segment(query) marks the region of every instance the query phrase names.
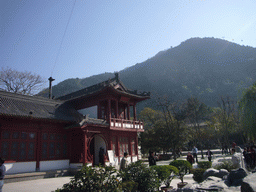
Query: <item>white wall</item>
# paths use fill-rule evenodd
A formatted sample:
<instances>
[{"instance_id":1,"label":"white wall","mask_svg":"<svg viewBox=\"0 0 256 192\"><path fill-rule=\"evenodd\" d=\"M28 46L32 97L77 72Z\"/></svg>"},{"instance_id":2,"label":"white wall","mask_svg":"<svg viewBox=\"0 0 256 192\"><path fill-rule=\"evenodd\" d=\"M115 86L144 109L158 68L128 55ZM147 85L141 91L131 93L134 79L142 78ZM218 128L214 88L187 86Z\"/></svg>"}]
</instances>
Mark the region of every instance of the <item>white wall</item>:
<instances>
[{"instance_id":1,"label":"white wall","mask_svg":"<svg viewBox=\"0 0 256 192\"><path fill-rule=\"evenodd\" d=\"M137 156L132 156L132 162L134 162L138 161Z\"/></svg>"},{"instance_id":2,"label":"white wall","mask_svg":"<svg viewBox=\"0 0 256 192\"><path fill-rule=\"evenodd\" d=\"M69 160L54 160L50 161L40 161L40 167L39 165L40 171L44 171L58 169L68 169L69 167Z\"/></svg>"},{"instance_id":3,"label":"white wall","mask_svg":"<svg viewBox=\"0 0 256 192\"><path fill-rule=\"evenodd\" d=\"M81 163L70 163L70 167L69 165L70 168L76 168L74 169L80 168L84 165Z\"/></svg>"},{"instance_id":4,"label":"white wall","mask_svg":"<svg viewBox=\"0 0 256 192\"><path fill-rule=\"evenodd\" d=\"M70 164L69 168L74 169L72 168L77 169L78 169L82 168L83 164L81 163L70 163ZM92 163L87 163L87 166L92 166Z\"/></svg>"},{"instance_id":5,"label":"white wall","mask_svg":"<svg viewBox=\"0 0 256 192\"><path fill-rule=\"evenodd\" d=\"M4 164L6 168L6 174L22 173L29 172L35 172L36 170L36 162L34 161L32 162L24 162L8 163L4 163Z\"/></svg>"}]
</instances>

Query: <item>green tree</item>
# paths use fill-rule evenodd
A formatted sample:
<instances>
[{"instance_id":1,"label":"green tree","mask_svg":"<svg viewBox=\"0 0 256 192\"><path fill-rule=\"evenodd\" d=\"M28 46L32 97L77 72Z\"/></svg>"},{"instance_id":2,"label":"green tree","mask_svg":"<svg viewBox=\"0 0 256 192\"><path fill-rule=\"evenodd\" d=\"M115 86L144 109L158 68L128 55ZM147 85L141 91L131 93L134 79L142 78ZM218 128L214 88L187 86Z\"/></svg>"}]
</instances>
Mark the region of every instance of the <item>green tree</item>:
<instances>
[{"instance_id":1,"label":"green tree","mask_svg":"<svg viewBox=\"0 0 256 192\"><path fill-rule=\"evenodd\" d=\"M145 108L140 112L139 117L144 123L144 129L146 130L154 128L154 127L157 123L159 121L162 119L162 113L159 111L152 109L148 107Z\"/></svg>"},{"instance_id":2,"label":"green tree","mask_svg":"<svg viewBox=\"0 0 256 192\"><path fill-rule=\"evenodd\" d=\"M185 122L186 116L186 110L184 104L184 102L177 101L173 102L166 97L162 97L161 99L160 96L157 100L157 104L158 106L161 110L163 114L163 120L161 126L158 126L158 131L162 134L159 134L163 137L159 140L160 144L160 146L165 147L165 151L166 150L172 149L174 157L175 160L176 158L176 153L179 148L183 147L184 144L188 141L189 137L188 130Z\"/></svg>"},{"instance_id":3,"label":"green tree","mask_svg":"<svg viewBox=\"0 0 256 192\"><path fill-rule=\"evenodd\" d=\"M185 123L186 116L186 112L184 107L184 103L178 102L172 102L167 98L160 98L160 96L157 100L157 105L160 109L159 111L148 108L145 108L140 114L140 118L144 121L145 125L145 132L140 135L140 139L143 153L148 150L157 151L162 150L165 152L171 150L173 151L175 157L176 152L179 148L183 146L185 142L189 139L188 134L189 136L187 127Z\"/></svg>"},{"instance_id":4,"label":"green tree","mask_svg":"<svg viewBox=\"0 0 256 192\"><path fill-rule=\"evenodd\" d=\"M194 97L190 97L189 99L188 97L186 104L186 108L187 118L190 124L190 126L193 130L192 129L192 133L194 140L194 145L200 145L202 157L203 159L203 151L202 153L204 142L206 138L203 139L203 135L205 138L208 135L206 129L201 127L201 124L206 120L210 113L210 108L206 105L198 100L198 99Z\"/></svg>"},{"instance_id":5,"label":"green tree","mask_svg":"<svg viewBox=\"0 0 256 192\"><path fill-rule=\"evenodd\" d=\"M225 97L220 97L220 99L218 102L218 108L213 108L213 113L211 117L210 123L214 128L216 131L218 136L221 141L222 145L226 145L229 146L231 142L230 139L232 134L238 131L239 126L237 110L236 109L236 103L231 97L227 96Z\"/></svg>"},{"instance_id":6,"label":"green tree","mask_svg":"<svg viewBox=\"0 0 256 192\"><path fill-rule=\"evenodd\" d=\"M158 129L157 129L162 120L162 113L159 111L149 108L145 108L140 112L139 116L140 118L144 123L144 129L145 131L139 135L139 140L141 147L142 153L147 153L149 150L154 151L158 151L162 150L162 149L158 142L160 137Z\"/></svg>"},{"instance_id":7,"label":"green tree","mask_svg":"<svg viewBox=\"0 0 256 192\"><path fill-rule=\"evenodd\" d=\"M141 146L141 150L143 154L149 153L147 152L149 151L159 151L161 150L161 146L160 148L158 141L159 139L157 134L155 130L156 129L150 129L146 130L142 133L139 136L139 141Z\"/></svg>"},{"instance_id":8,"label":"green tree","mask_svg":"<svg viewBox=\"0 0 256 192\"><path fill-rule=\"evenodd\" d=\"M239 106L241 119L241 123L244 130L244 134L245 134L247 141L248 141L256 139L256 83L255 83L245 91L240 101L239 102Z\"/></svg>"}]
</instances>

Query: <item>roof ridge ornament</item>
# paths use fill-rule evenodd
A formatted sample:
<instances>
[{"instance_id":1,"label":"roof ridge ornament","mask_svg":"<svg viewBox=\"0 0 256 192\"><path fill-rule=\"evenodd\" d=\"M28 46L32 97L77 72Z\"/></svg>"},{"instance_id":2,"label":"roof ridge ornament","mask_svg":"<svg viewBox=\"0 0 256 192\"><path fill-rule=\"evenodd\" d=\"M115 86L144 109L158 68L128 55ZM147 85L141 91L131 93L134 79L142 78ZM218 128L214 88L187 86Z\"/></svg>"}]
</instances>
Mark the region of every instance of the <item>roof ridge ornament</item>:
<instances>
[{"instance_id":1,"label":"roof ridge ornament","mask_svg":"<svg viewBox=\"0 0 256 192\"><path fill-rule=\"evenodd\" d=\"M118 83L120 79L119 78L119 73L117 72L115 72L115 78Z\"/></svg>"}]
</instances>

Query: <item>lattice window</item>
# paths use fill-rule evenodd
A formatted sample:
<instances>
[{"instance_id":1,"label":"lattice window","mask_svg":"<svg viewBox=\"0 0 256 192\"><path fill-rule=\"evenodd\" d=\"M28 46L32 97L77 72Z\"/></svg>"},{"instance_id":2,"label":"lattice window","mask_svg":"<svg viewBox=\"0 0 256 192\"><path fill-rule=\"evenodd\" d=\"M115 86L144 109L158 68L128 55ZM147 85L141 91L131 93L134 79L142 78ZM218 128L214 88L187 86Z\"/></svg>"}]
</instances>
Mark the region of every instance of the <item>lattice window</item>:
<instances>
[{"instance_id":1,"label":"lattice window","mask_svg":"<svg viewBox=\"0 0 256 192\"><path fill-rule=\"evenodd\" d=\"M121 137L119 138L120 146L120 151L119 149L120 154L118 155L123 156L124 152L128 152L129 154L128 141L128 137Z\"/></svg>"},{"instance_id":2,"label":"lattice window","mask_svg":"<svg viewBox=\"0 0 256 192\"><path fill-rule=\"evenodd\" d=\"M58 133L42 133L42 141L43 139L42 148L42 159L60 159L67 158L67 136L66 134Z\"/></svg>"},{"instance_id":3,"label":"lattice window","mask_svg":"<svg viewBox=\"0 0 256 192\"><path fill-rule=\"evenodd\" d=\"M31 160L35 160L35 152L36 138L36 134L35 132L15 131L4 130L2 133L1 142L1 150L0 154L6 161L11 160L18 161Z\"/></svg>"}]
</instances>

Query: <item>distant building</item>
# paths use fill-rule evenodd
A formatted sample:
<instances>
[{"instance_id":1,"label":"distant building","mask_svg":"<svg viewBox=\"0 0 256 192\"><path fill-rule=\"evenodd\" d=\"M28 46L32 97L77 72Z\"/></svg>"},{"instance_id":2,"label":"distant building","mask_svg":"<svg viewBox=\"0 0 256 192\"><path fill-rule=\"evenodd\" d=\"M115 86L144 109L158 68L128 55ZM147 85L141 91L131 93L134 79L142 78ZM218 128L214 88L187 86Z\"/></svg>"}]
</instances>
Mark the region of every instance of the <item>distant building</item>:
<instances>
[{"instance_id":1,"label":"distant building","mask_svg":"<svg viewBox=\"0 0 256 192\"><path fill-rule=\"evenodd\" d=\"M24 172L43 171L55 169L63 169L79 167L86 163L93 165L99 164L99 151L101 147L104 148L105 160L109 164L108 151L112 152L114 158L118 163L126 150L129 154L129 161L133 162L138 160L138 140L137 133L144 131L143 126L143 122L137 121L136 104L139 102L150 98L150 94L145 92L141 93L127 89L119 79L118 74L114 78L109 80L69 94L55 99L50 99L34 96L29 96L0 91L0 135L1 139L0 146L0 156L6 160L7 174ZM82 115L78 110L88 108L93 106L97 106L97 119L91 118Z\"/></svg>"}]
</instances>

